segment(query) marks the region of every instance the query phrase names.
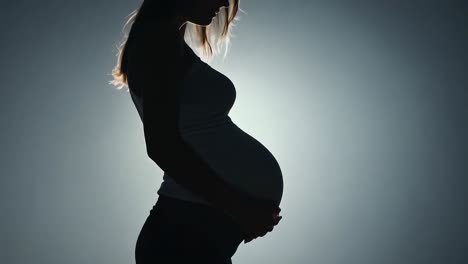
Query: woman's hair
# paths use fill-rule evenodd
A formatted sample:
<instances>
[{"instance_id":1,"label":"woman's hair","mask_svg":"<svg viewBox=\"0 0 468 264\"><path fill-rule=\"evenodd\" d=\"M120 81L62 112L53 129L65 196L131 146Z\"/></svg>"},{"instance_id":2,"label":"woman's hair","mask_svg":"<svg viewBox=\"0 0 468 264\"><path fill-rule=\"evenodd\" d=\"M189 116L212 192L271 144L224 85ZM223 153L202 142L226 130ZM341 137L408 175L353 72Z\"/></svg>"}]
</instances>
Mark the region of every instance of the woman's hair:
<instances>
[{"instance_id":1,"label":"woman's hair","mask_svg":"<svg viewBox=\"0 0 468 264\"><path fill-rule=\"evenodd\" d=\"M224 44L226 48L225 50L224 57L225 59L227 53L231 35L236 36L231 33L231 27L236 25L232 22L239 20L236 16L239 10L243 12L243 10L239 8L239 0L229 0L229 8L223 8L209 26L201 26L188 21L185 25L185 35L190 36L189 41L196 49L201 50L202 58L207 61L211 61L213 55L219 54L220 47ZM125 24L123 32L124 36L118 48L117 60L117 64L112 71L113 80L109 83L120 89L128 86L126 62L126 48L130 34L132 30L132 25L142 12L144 8L150 8L152 2L156 3L158 9L165 10L164 1L159 1L143 0L142 5L134 11L130 13L130 17ZM213 50L211 43L215 43L215 49ZM130 30L126 32L128 26L130 26ZM218 33L222 27L222 31L220 35ZM148 2L147 6L144 2Z\"/></svg>"}]
</instances>

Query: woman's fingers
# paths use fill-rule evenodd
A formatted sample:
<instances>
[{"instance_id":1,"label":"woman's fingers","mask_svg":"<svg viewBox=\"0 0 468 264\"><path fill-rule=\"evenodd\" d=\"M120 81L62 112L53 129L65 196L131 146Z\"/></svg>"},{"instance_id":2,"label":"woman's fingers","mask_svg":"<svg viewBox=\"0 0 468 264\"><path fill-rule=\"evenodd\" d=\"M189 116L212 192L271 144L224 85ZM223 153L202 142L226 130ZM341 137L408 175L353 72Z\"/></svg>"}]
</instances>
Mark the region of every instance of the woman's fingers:
<instances>
[{"instance_id":1,"label":"woman's fingers","mask_svg":"<svg viewBox=\"0 0 468 264\"><path fill-rule=\"evenodd\" d=\"M282 217L281 216L276 219L278 219L276 223L273 225L268 226L266 230L262 231L259 232L254 234L250 234L244 241L244 243L247 243L259 237L263 237L264 236L269 232L273 231L275 225L277 225L279 221L280 221Z\"/></svg>"},{"instance_id":2,"label":"woman's fingers","mask_svg":"<svg viewBox=\"0 0 468 264\"><path fill-rule=\"evenodd\" d=\"M282 218L282 216L276 215L273 216L274 220L274 224L277 225Z\"/></svg>"}]
</instances>

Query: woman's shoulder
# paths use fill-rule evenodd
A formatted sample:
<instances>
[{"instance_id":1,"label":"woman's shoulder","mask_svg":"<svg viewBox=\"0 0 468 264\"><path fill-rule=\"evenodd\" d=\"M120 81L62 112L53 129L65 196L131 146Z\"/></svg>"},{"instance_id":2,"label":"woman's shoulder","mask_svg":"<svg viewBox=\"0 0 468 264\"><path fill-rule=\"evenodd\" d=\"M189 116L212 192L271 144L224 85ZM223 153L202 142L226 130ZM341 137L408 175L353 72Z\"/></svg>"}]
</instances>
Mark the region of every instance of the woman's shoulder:
<instances>
[{"instance_id":1,"label":"woman's shoulder","mask_svg":"<svg viewBox=\"0 0 468 264\"><path fill-rule=\"evenodd\" d=\"M180 63L181 56L180 45L180 38L177 34L173 34L170 30L162 29L160 30L156 28L147 29L135 27L129 36L126 49L129 54L129 58L130 64L139 66L148 65L146 66L154 65L155 62L160 62L168 65Z\"/></svg>"}]
</instances>

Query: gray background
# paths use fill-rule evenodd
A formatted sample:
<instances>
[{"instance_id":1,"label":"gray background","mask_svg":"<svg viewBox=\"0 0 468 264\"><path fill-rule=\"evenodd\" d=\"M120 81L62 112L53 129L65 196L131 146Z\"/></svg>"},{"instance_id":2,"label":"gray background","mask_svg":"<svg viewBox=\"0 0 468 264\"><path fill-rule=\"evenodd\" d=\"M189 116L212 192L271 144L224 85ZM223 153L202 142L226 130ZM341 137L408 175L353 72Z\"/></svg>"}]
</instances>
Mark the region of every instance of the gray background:
<instances>
[{"instance_id":1,"label":"gray background","mask_svg":"<svg viewBox=\"0 0 468 264\"><path fill-rule=\"evenodd\" d=\"M211 65L231 78L237 89L237 100L230 114L234 122L269 148L280 164L284 175L285 190L281 206L283 220L268 236L240 246L233 259L234 263L406 264L468 263L467 190L467 132L468 5L466 1L357 1L242 0L240 18L236 25L230 51L225 61L217 57ZM141 122L127 92L108 84L126 16L139 6L139 1L119 0L68 1L48 0L18 0L1 2L1 124L1 263L19 263L134 263L134 247L140 229L157 197L156 191L162 179L162 171L146 155Z\"/></svg>"}]
</instances>

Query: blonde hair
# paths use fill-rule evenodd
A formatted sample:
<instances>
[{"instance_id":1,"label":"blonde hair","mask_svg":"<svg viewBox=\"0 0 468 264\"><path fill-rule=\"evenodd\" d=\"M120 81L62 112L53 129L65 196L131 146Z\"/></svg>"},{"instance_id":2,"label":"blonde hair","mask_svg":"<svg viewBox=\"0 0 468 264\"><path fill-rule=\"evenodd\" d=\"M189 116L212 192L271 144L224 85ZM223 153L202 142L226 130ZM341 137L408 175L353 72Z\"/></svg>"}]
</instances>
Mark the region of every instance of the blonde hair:
<instances>
[{"instance_id":1,"label":"blonde hair","mask_svg":"<svg viewBox=\"0 0 468 264\"><path fill-rule=\"evenodd\" d=\"M192 23L189 20L185 25L185 36L189 35L189 43L192 43L196 50L201 50L202 55L200 57L209 63L214 55L219 54L220 47L224 44L226 48L224 54L223 58L226 57L230 42L231 36L236 36L231 33L231 28L236 25L232 22L239 20L236 16L239 10L245 12L239 8L239 0L229 0L229 8L223 8L214 19L211 24L207 26L203 26ZM117 58L117 63L112 72L113 79L108 83L118 87L116 89L121 89L128 86L125 50L132 26L138 16L143 5L143 2L140 7L130 13L130 17L125 24L123 32L124 36L118 48ZM215 43L215 49L213 50L211 43ZM222 29L221 35L217 34L220 30L221 27ZM128 26L130 26L130 30L126 32Z\"/></svg>"}]
</instances>

